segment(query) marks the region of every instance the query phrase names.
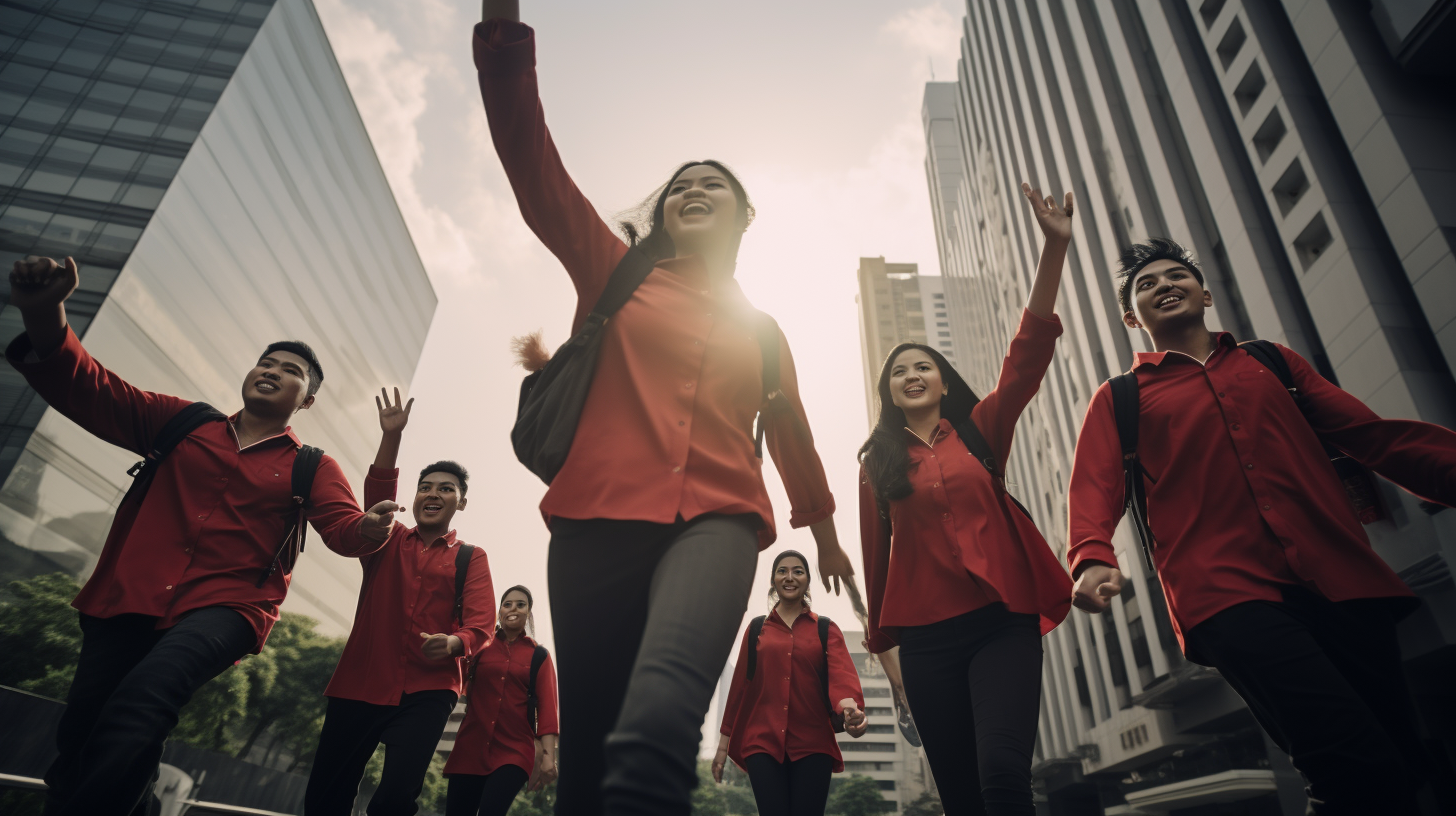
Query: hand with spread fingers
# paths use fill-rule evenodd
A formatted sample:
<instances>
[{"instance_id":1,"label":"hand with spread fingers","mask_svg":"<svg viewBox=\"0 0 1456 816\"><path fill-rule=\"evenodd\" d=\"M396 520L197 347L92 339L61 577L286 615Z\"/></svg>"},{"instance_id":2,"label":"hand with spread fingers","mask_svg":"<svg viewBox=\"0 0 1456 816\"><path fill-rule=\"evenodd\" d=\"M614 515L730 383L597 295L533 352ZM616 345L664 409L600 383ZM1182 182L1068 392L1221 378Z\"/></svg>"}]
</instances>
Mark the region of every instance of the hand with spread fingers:
<instances>
[{"instance_id":1,"label":"hand with spread fingers","mask_svg":"<svg viewBox=\"0 0 1456 816\"><path fill-rule=\"evenodd\" d=\"M392 404L387 389L381 387L381 396L375 398L378 411L381 430L386 435L401 435L407 425L414 401L412 397L407 403L403 403L399 388L395 387L393 391L393 400Z\"/></svg>"},{"instance_id":2,"label":"hand with spread fingers","mask_svg":"<svg viewBox=\"0 0 1456 816\"><path fill-rule=\"evenodd\" d=\"M1023 182L1021 188L1031 205L1040 229L1046 239L1069 243L1072 235L1072 216L1074 208L1074 195L1070 190L1064 194L1064 206L1059 206L1053 196L1044 196L1040 189L1033 188L1030 184Z\"/></svg>"}]
</instances>

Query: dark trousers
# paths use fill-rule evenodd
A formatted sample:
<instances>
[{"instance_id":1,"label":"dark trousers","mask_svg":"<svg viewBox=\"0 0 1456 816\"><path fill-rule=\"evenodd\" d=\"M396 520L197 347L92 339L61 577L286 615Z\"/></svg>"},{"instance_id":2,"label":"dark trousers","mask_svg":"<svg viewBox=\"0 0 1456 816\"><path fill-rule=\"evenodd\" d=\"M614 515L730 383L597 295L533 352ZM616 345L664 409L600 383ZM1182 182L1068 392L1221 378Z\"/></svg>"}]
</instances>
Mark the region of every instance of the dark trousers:
<instances>
[{"instance_id":1,"label":"dark trousers","mask_svg":"<svg viewBox=\"0 0 1456 816\"><path fill-rule=\"evenodd\" d=\"M1042 654L1038 616L1013 613L998 603L933 624L903 628L899 634L900 655L905 691L947 816L1031 816L1035 813L1031 788L1031 765L1039 712Z\"/></svg>"},{"instance_id":2,"label":"dark trousers","mask_svg":"<svg viewBox=\"0 0 1456 816\"><path fill-rule=\"evenodd\" d=\"M751 782L759 816L823 816L827 801L834 761L831 756L824 754L813 754L798 760L780 762L768 755L759 753L745 757L745 768Z\"/></svg>"},{"instance_id":3,"label":"dark trousers","mask_svg":"<svg viewBox=\"0 0 1456 816\"><path fill-rule=\"evenodd\" d=\"M416 800L422 789L425 775L458 695L449 689L403 693L399 705L381 705L330 697L305 795L305 816L347 816L351 813L366 766L380 743L387 747L379 785L366 808L369 816L413 816L418 810Z\"/></svg>"},{"instance_id":4,"label":"dark trousers","mask_svg":"<svg viewBox=\"0 0 1456 816\"><path fill-rule=\"evenodd\" d=\"M69 816L144 813L148 807L165 739L177 724L179 712L199 688L248 653L257 644L256 632L237 611L213 607L193 611L168 630L156 630L157 617L130 614L104 618L81 615L82 647L57 734L59 755L44 777L48 787L46 814Z\"/></svg>"},{"instance_id":5,"label":"dark trousers","mask_svg":"<svg viewBox=\"0 0 1456 816\"><path fill-rule=\"evenodd\" d=\"M707 516L687 523L661 524L634 521L553 519L548 565L551 608L558 662L561 730L556 813L565 816L615 814L685 816L689 813L702 725L720 673L731 652L748 601L757 561L757 518L753 516Z\"/></svg>"},{"instance_id":6,"label":"dark trousers","mask_svg":"<svg viewBox=\"0 0 1456 816\"><path fill-rule=\"evenodd\" d=\"M1415 792L1429 768L1416 725L1416 716L1402 673L1394 622L1384 600L1366 600L1335 603L1301 587L1285 587L1283 602L1251 601L1226 609L1187 632L1188 649L1215 666L1245 701L1260 724L1305 778L1312 812L1324 816L1351 814L1405 814L1417 812Z\"/></svg>"},{"instance_id":7,"label":"dark trousers","mask_svg":"<svg viewBox=\"0 0 1456 816\"><path fill-rule=\"evenodd\" d=\"M503 765L488 775L471 775L457 774L449 776L445 816L506 816L516 796L529 779L529 775L525 770L514 765Z\"/></svg>"}]
</instances>

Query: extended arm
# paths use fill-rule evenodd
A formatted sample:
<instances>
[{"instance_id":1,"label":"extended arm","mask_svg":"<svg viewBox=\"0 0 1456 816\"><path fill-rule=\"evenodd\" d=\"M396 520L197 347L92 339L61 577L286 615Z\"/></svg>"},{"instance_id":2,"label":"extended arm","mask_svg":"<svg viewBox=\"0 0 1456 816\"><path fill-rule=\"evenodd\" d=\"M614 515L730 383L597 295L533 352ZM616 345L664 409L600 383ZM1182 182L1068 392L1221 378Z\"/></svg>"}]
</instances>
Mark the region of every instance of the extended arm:
<instances>
[{"instance_id":1,"label":"extended arm","mask_svg":"<svg viewBox=\"0 0 1456 816\"><path fill-rule=\"evenodd\" d=\"M837 624L830 623L828 644L829 698L835 702L836 709L844 715L846 733L855 738L862 736L867 731L867 718L863 710L864 706L863 692L857 669L848 651L842 631Z\"/></svg>"},{"instance_id":2,"label":"extended arm","mask_svg":"<svg viewBox=\"0 0 1456 816\"><path fill-rule=\"evenodd\" d=\"M1072 223L1071 218L1074 206L1073 193L1065 193L1065 207L1059 207L1051 196L1042 197L1041 191L1023 182L1022 187L1023 194L1028 198L1039 226L1044 235L1044 244L1033 282L1027 305L1027 310L1044 319L1050 319L1054 312L1056 299L1067 251L1071 238Z\"/></svg>"},{"instance_id":3,"label":"extended arm","mask_svg":"<svg viewBox=\"0 0 1456 816\"><path fill-rule=\"evenodd\" d=\"M871 653L882 654L896 645L879 627L879 618L882 607L887 578L890 546L888 525L880 514L879 507L866 471L861 467L859 500L860 536L865 577L865 600L867 616L865 646Z\"/></svg>"},{"instance_id":4,"label":"extended arm","mask_svg":"<svg viewBox=\"0 0 1456 816\"><path fill-rule=\"evenodd\" d=\"M711 766L712 773L716 781L721 783L734 728L745 692L749 633L745 630L741 643L738 658L731 683L720 729L720 742Z\"/></svg>"},{"instance_id":5,"label":"extended arm","mask_svg":"<svg viewBox=\"0 0 1456 816\"><path fill-rule=\"evenodd\" d=\"M1124 494L1121 450L1114 419L1110 387L1104 385L1094 394L1077 441L1069 491L1069 539L1068 558L1074 579L1073 604L1084 611L1097 613L1107 610L1112 597L1120 593L1124 581L1110 540L1123 513Z\"/></svg>"}]
</instances>

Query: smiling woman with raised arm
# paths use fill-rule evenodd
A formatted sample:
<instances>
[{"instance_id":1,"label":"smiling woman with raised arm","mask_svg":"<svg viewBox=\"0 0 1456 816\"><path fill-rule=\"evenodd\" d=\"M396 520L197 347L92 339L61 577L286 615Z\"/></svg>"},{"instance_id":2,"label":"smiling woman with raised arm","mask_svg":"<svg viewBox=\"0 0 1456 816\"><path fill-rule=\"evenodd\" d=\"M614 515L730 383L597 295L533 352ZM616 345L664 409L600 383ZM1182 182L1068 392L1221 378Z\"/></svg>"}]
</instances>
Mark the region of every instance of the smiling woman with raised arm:
<instances>
[{"instance_id":1,"label":"smiling woman with raised arm","mask_svg":"<svg viewBox=\"0 0 1456 816\"><path fill-rule=\"evenodd\" d=\"M904 343L890 352L877 383L881 413L861 451L860 512L871 652L881 653L899 644L904 688L947 814L1032 815L1031 766L1039 706L1042 652L1039 638L1062 621L1070 609L1071 581L1026 512L1005 492L1004 475L1016 421L1036 393L1051 361L1061 325L1053 310L1072 229L1073 194L1067 192L1064 206L1023 184L1045 241L1029 297L994 390L979 399L939 352L923 344Z\"/></svg>"},{"instance_id":2,"label":"smiling woman with raised arm","mask_svg":"<svg viewBox=\"0 0 1456 816\"><path fill-rule=\"evenodd\" d=\"M756 618L745 632L724 710L720 741L711 771L720 784L728 758L749 774L760 816L823 816L832 774L845 770L835 733L839 729L858 739L868 730L860 681L839 626L809 609L811 580L806 557L790 549L778 554L771 569L770 614Z\"/></svg>"},{"instance_id":3,"label":"smiling woman with raised arm","mask_svg":"<svg viewBox=\"0 0 1456 816\"><path fill-rule=\"evenodd\" d=\"M710 161L683 163L651 199L641 224L625 228L626 242L601 219L567 174L548 130L536 85L534 31L519 22L517 3L489 1L472 44L492 139L527 224L562 263L578 291L572 331L582 330L620 270L634 265L643 276L618 311L591 317L601 328L600 353L568 455L553 474L541 509L551 529L548 573L555 641L561 669L561 708L569 729L562 740L557 812L574 814L686 814L690 809L701 723L748 603L758 552L777 538L762 471L761 450L772 456L789 497L792 527L811 526L826 587L853 574L832 526L833 500L800 402L793 358L780 330L746 301L733 276L740 242L754 212L742 185L722 163ZM522 355L533 369L544 363L539 341ZM641 120L624 109L624 125ZM754 424L758 415L763 434L761 447Z\"/></svg>"}]
</instances>

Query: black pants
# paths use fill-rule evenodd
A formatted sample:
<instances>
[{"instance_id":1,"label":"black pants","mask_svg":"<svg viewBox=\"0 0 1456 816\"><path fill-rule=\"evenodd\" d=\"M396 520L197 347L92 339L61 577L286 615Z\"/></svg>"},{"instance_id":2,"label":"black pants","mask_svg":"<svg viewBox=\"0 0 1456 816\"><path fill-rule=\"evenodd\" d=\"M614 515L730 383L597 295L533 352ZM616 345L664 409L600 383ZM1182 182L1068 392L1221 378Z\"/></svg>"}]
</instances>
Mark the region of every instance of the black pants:
<instances>
[{"instance_id":1,"label":"black pants","mask_svg":"<svg viewBox=\"0 0 1456 816\"><path fill-rule=\"evenodd\" d=\"M1035 615L1012 613L999 603L929 625L902 628L900 635L900 657L906 694L947 816L971 815L1004 816L1030 816L1035 813L1031 788L1031 765L1039 712L1042 654L1038 619Z\"/></svg>"},{"instance_id":2,"label":"black pants","mask_svg":"<svg viewBox=\"0 0 1456 816\"><path fill-rule=\"evenodd\" d=\"M529 779L529 775L525 770L514 765L503 765L488 775L473 775L457 774L449 776L445 816L506 816L516 796Z\"/></svg>"},{"instance_id":3,"label":"black pants","mask_svg":"<svg viewBox=\"0 0 1456 816\"><path fill-rule=\"evenodd\" d=\"M350 816L367 763L381 742L387 747L379 786L371 798L366 812L371 816L412 816L418 811L416 800L422 789L425 775L458 695L449 689L403 693L399 705L379 705L346 699L330 697L305 795L305 816Z\"/></svg>"},{"instance_id":4,"label":"black pants","mask_svg":"<svg viewBox=\"0 0 1456 816\"><path fill-rule=\"evenodd\" d=\"M1305 778L1312 812L1325 816L1348 814L1404 814L1416 812L1415 790L1429 771L1428 759L1420 743L1414 710L1403 676L1394 623L1385 601L1369 600L1334 603L1301 587L1285 587L1283 602L1248 602L1226 609L1187 632L1187 647L1215 666L1246 702L1257 720Z\"/></svg>"},{"instance_id":5,"label":"black pants","mask_svg":"<svg viewBox=\"0 0 1456 816\"><path fill-rule=\"evenodd\" d=\"M551 610L559 666L561 734L556 813L565 816L689 814L702 724L720 673L732 649L748 601L757 561L757 516L707 516L687 523L661 524L634 521L553 519L548 564Z\"/></svg>"},{"instance_id":6,"label":"black pants","mask_svg":"<svg viewBox=\"0 0 1456 816\"><path fill-rule=\"evenodd\" d=\"M751 782L759 816L823 816L827 802L834 761L831 756L824 754L813 754L795 761L779 762L769 755L758 753L745 758L746 770Z\"/></svg>"},{"instance_id":7,"label":"black pants","mask_svg":"<svg viewBox=\"0 0 1456 816\"><path fill-rule=\"evenodd\" d=\"M257 642L256 632L239 613L229 608L213 607L193 611L168 630L156 630L157 617L130 614L104 618L81 615L82 647L57 734L58 757L46 773L48 814L100 816L146 812L166 737L177 724L179 712L200 687L250 652Z\"/></svg>"}]
</instances>

